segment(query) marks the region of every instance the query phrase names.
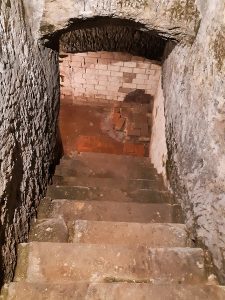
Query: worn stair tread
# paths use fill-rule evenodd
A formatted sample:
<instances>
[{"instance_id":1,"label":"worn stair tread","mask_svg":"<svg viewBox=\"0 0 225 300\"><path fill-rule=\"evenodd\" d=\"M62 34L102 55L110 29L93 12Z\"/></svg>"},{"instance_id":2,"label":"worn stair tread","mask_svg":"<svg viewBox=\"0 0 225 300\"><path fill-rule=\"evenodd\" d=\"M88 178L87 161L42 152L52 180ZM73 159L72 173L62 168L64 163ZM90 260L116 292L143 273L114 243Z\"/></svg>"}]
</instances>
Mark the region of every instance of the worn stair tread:
<instances>
[{"instance_id":1,"label":"worn stair tread","mask_svg":"<svg viewBox=\"0 0 225 300\"><path fill-rule=\"evenodd\" d=\"M99 153L80 153L73 159L61 159L60 164L56 169L56 175L72 176L76 176L83 177L81 176L99 177L112 178L116 177L121 178L138 178L142 179L158 176L156 170L147 158L143 158L120 155L107 154Z\"/></svg>"},{"instance_id":2,"label":"worn stair tread","mask_svg":"<svg viewBox=\"0 0 225 300\"><path fill-rule=\"evenodd\" d=\"M54 185L48 187L47 196L53 199L57 199L80 200L98 200L107 201L130 202L137 202L162 203L166 202L171 204L173 201L172 195L168 192L159 190L139 189L132 191L122 190L117 188L105 187L99 188L95 187L75 186L52 186Z\"/></svg>"},{"instance_id":3,"label":"worn stair tread","mask_svg":"<svg viewBox=\"0 0 225 300\"><path fill-rule=\"evenodd\" d=\"M122 155L106 153L86 152L77 152L75 156L73 157L62 157L60 161L62 163L69 161L79 161L89 164L87 165L91 164L95 165L99 163L104 165L108 161L112 163L127 164L133 164L146 165L152 168L154 168L153 164L151 163L149 158L147 157L143 157L133 156L121 154Z\"/></svg>"},{"instance_id":4,"label":"worn stair tread","mask_svg":"<svg viewBox=\"0 0 225 300\"><path fill-rule=\"evenodd\" d=\"M49 219L38 219L34 222L32 223L29 235L29 241L54 242L68 242L69 236L67 227L64 220L61 218L53 218Z\"/></svg>"},{"instance_id":5,"label":"worn stair tread","mask_svg":"<svg viewBox=\"0 0 225 300\"><path fill-rule=\"evenodd\" d=\"M155 223L151 224L137 223L115 222L93 221L81 220L77 220L74 225L73 242L77 243L100 244L113 244L134 246L135 245L140 245L152 247L186 247L190 245L187 234L186 228L184 224L159 224Z\"/></svg>"},{"instance_id":6,"label":"worn stair tread","mask_svg":"<svg viewBox=\"0 0 225 300\"><path fill-rule=\"evenodd\" d=\"M47 202L43 201L39 208L38 219L63 217L66 222L78 220L78 219L83 220L103 221L126 222L135 222L146 223L150 222L161 223L181 223L180 206L176 205L156 203L152 204L141 203L125 202L96 201L77 201L60 199L56 199L52 201L47 200Z\"/></svg>"},{"instance_id":7,"label":"worn stair tread","mask_svg":"<svg viewBox=\"0 0 225 300\"><path fill-rule=\"evenodd\" d=\"M98 300L156 300L225 300L225 291L224 287L212 285L178 285L174 284L168 285L155 285L143 283L66 283L62 284L32 283L23 282L17 283L14 282L9 285L8 290L8 300L23 300L27 299L44 300L62 300L60 299L68 300L75 299Z\"/></svg>"},{"instance_id":8,"label":"worn stair tread","mask_svg":"<svg viewBox=\"0 0 225 300\"><path fill-rule=\"evenodd\" d=\"M161 177L153 179L133 179L117 178L87 177L65 176L61 176L55 175L53 178L53 184L55 185L68 186L82 186L102 188L106 187L107 188L113 188L131 191L139 189L150 189L157 190L166 191L166 188L165 188Z\"/></svg>"},{"instance_id":9,"label":"worn stair tread","mask_svg":"<svg viewBox=\"0 0 225 300\"><path fill-rule=\"evenodd\" d=\"M197 284L206 282L206 275L204 267L204 253L202 249L192 248L160 248L132 247L113 245L80 244L60 243L52 243L30 242L32 243L20 245L19 256L15 281L62 283L68 281L112 282L110 281L128 282L132 281L139 282L163 284L164 283L182 283Z\"/></svg>"}]
</instances>

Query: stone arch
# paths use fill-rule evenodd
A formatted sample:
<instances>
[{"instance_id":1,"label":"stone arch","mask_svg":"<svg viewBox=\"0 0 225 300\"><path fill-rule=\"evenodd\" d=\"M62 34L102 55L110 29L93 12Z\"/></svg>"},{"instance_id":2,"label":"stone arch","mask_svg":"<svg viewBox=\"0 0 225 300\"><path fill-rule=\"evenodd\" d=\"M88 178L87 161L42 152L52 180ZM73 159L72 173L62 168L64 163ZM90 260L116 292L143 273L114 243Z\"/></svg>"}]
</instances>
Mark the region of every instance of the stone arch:
<instances>
[{"instance_id":1,"label":"stone arch","mask_svg":"<svg viewBox=\"0 0 225 300\"><path fill-rule=\"evenodd\" d=\"M135 96L143 97L147 97L149 102L151 102L153 107L153 99L157 94L158 89L162 90L162 87L160 83L161 65L168 40L174 42L175 45L178 41L173 37L162 34L155 29L149 29L145 24L132 20L109 17L110 16L97 16L99 17L84 19L76 19L62 29L49 33L42 38L45 45L51 48L56 49L61 53L60 58L62 58L60 62L62 63L65 54L82 53L103 51L112 52L125 52L137 56L141 56L150 60L159 67L157 74L159 74L158 78L157 85L154 89L150 91L150 87L145 89L138 87L135 91ZM62 93L63 97L61 99L67 98L67 100L80 96L72 92L69 96L69 91L76 87L74 86L71 88L62 82L61 87L68 90L68 94ZM133 98L133 88L126 87L126 90L121 86L122 91L118 89L118 93L128 93L124 98L124 101L127 96ZM165 133L162 128L160 139L163 139L163 151L166 151L165 141L164 137ZM72 73L76 74L72 66L72 72L63 72L60 78L64 78ZM72 76L67 82L74 82L75 74L73 79ZM156 121L158 122L162 121L161 118L165 119L163 115ZM159 104L163 106L163 101ZM159 139L158 135L155 140ZM169 49L172 51L173 47ZM71 54L69 60L71 60Z\"/></svg>"}]
</instances>

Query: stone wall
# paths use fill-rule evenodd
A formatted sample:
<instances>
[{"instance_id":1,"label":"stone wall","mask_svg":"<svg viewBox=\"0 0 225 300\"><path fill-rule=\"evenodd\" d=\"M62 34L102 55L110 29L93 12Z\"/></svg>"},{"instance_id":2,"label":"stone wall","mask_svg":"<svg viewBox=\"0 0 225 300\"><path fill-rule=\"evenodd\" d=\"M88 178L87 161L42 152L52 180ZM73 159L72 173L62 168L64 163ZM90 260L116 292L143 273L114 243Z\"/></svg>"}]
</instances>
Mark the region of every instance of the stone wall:
<instances>
[{"instance_id":1,"label":"stone wall","mask_svg":"<svg viewBox=\"0 0 225 300\"><path fill-rule=\"evenodd\" d=\"M0 88L0 134L1 138L0 157L0 237L1 244L0 263L1 284L4 276L6 281L12 279L14 269L16 261L16 243L27 241L29 222L34 214L39 201L44 194L49 177L49 172L54 163L54 149L56 145L56 119L58 111L58 78L57 53L40 45L34 40L29 26L30 16L26 19L26 11L21 0L0 1L0 79L1 83Z\"/></svg>"},{"instance_id":2,"label":"stone wall","mask_svg":"<svg viewBox=\"0 0 225 300\"><path fill-rule=\"evenodd\" d=\"M141 57L133 56L127 53L105 52L87 52L89 53L66 54L60 55L60 67L61 89L61 99L70 99L74 102L79 101L123 101L133 97L134 97L140 101L147 102L156 94L159 79L161 71L161 67L159 63L145 59Z\"/></svg>"},{"instance_id":3,"label":"stone wall","mask_svg":"<svg viewBox=\"0 0 225 300\"><path fill-rule=\"evenodd\" d=\"M206 245L212 254L214 262L223 281L225 281L225 138L225 31L225 21L224 17L225 5L223 0L207 1L197 1L201 11L202 19L196 39L192 45L177 45L172 51L168 46L165 62L163 66L163 86L165 99L166 133L168 152L167 172L172 187L184 209L187 222L198 241Z\"/></svg>"}]
</instances>

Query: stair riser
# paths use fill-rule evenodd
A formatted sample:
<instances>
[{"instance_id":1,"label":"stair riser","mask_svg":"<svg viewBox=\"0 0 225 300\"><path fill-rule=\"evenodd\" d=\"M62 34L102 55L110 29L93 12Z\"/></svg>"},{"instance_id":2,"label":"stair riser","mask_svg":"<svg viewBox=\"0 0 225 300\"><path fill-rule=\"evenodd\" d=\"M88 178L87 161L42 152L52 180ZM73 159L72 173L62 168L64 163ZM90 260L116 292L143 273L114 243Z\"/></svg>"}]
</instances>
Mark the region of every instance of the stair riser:
<instances>
[{"instance_id":1,"label":"stair riser","mask_svg":"<svg viewBox=\"0 0 225 300\"><path fill-rule=\"evenodd\" d=\"M31 229L29 235L29 241L51 242L60 242L64 243L69 241L69 231L64 220L60 218L56 218L58 219L47 219L37 220L32 224Z\"/></svg>"},{"instance_id":2,"label":"stair riser","mask_svg":"<svg viewBox=\"0 0 225 300\"><path fill-rule=\"evenodd\" d=\"M158 190L162 191L166 191L166 190L162 181L161 178L160 178L153 180L147 180L139 179L129 180L113 178L96 178L88 177L84 178L78 177L71 177L57 176L57 175L53 177L53 184L55 185L68 186L80 186L98 188L104 188L119 189L129 191L134 191L140 189Z\"/></svg>"},{"instance_id":3,"label":"stair riser","mask_svg":"<svg viewBox=\"0 0 225 300\"><path fill-rule=\"evenodd\" d=\"M98 244L103 244L126 245L126 246L141 245L152 247L186 247L191 244L187 242L188 238L184 226L179 224L175 225L171 224L151 224L129 223L101 222L87 221L77 220L74 225L73 242L77 243Z\"/></svg>"},{"instance_id":4,"label":"stair riser","mask_svg":"<svg viewBox=\"0 0 225 300\"><path fill-rule=\"evenodd\" d=\"M76 156L74 160L66 159L62 159L59 166L57 166L56 171L56 175L67 176L89 177L122 178L126 179L130 178L139 179L153 179L159 178L157 173L152 164L150 164L150 159L119 155L114 155L91 153L82 153Z\"/></svg>"},{"instance_id":5,"label":"stair riser","mask_svg":"<svg viewBox=\"0 0 225 300\"><path fill-rule=\"evenodd\" d=\"M100 170L94 170L90 169L86 170L81 170L74 168L65 166L65 167L60 165L56 168L55 175L59 176L74 177L81 177L102 178L108 178L137 179L141 179L156 180L159 178L158 175L155 170L140 170L138 171L128 170L121 172L118 169L118 172L114 171Z\"/></svg>"},{"instance_id":6,"label":"stair riser","mask_svg":"<svg viewBox=\"0 0 225 300\"><path fill-rule=\"evenodd\" d=\"M176 248L172 249L154 248L147 249L142 247L138 248L130 248L108 245L93 245L45 243L30 243L27 247L28 256L27 268L23 277L29 282L38 282L61 283L69 281L111 282L145 282L161 284L166 283L183 283L198 284L206 281L204 265L203 253L201 249ZM20 281L20 277L16 276L15 281Z\"/></svg>"},{"instance_id":7,"label":"stair riser","mask_svg":"<svg viewBox=\"0 0 225 300\"><path fill-rule=\"evenodd\" d=\"M80 200L96 200L109 201L128 202L132 202L155 203L166 203L164 202L170 203L172 202L172 198L169 193L165 192L146 190L137 190L132 192L123 190L116 189L104 188L79 187L51 186L48 189L47 196L53 199L57 199Z\"/></svg>"},{"instance_id":8,"label":"stair riser","mask_svg":"<svg viewBox=\"0 0 225 300\"><path fill-rule=\"evenodd\" d=\"M46 219L42 220L37 220L32 226L29 236L29 242L35 241L46 242L61 242L63 243L68 242L94 244L109 244L130 246L139 245L153 247L186 247L191 245L188 241L187 233L183 224L149 224L135 223L113 222L103 222L95 221L77 220L74 226L74 222L68 222L67 227L63 219Z\"/></svg>"},{"instance_id":9,"label":"stair riser","mask_svg":"<svg viewBox=\"0 0 225 300\"><path fill-rule=\"evenodd\" d=\"M180 207L176 205L164 204L152 204L126 203L99 201L80 201L58 200L54 200L47 205L44 202L39 209L38 217L41 219L48 218L56 218L63 217L66 222L72 222L76 220L104 221L121 222L126 222L147 223L151 222L156 223L181 223L180 211Z\"/></svg>"}]
</instances>

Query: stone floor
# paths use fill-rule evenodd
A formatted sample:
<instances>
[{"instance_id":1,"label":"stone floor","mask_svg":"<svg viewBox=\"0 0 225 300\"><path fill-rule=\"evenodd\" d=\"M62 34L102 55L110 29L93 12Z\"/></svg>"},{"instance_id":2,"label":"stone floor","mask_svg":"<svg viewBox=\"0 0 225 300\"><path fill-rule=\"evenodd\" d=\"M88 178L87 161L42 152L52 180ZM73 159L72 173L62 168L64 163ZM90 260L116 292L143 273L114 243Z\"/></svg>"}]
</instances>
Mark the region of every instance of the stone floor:
<instances>
[{"instance_id":1,"label":"stone floor","mask_svg":"<svg viewBox=\"0 0 225 300\"><path fill-rule=\"evenodd\" d=\"M95 152L106 153L123 154L139 156L148 156L151 130L151 114L152 108L150 104L122 103L115 102L115 104L108 104L104 105L96 104L76 104L65 103L61 105L61 108L59 120L60 130L64 148L64 155L71 156L77 152Z\"/></svg>"}]
</instances>

